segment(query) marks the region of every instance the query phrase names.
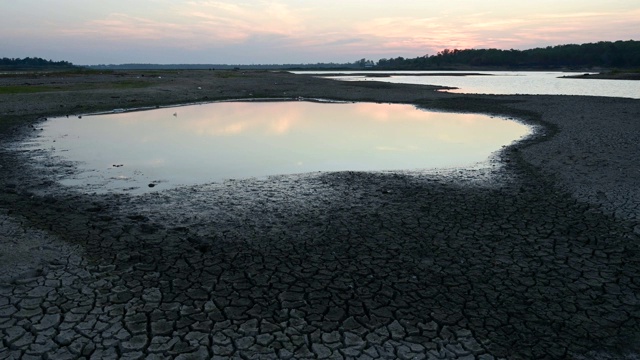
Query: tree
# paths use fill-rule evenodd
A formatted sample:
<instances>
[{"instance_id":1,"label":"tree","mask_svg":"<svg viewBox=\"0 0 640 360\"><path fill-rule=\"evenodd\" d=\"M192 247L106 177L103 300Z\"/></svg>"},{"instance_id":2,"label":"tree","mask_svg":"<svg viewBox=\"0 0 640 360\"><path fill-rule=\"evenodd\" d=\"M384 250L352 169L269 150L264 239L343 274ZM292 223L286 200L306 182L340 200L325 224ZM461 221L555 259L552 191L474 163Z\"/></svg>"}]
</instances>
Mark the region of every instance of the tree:
<instances>
[{"instance_id":1,"label":"tree","mask_svg":"<svg viewBox=\"0 0 640 360\"><path fill-rule=\"evenodd\" d=\"M411 59L400 57L388 59L380 59L377 63L376 68L413 69L427 69L456 66L485 66L520 68L564 68L587 67L616 67L625 68L640 67L640 41L629 40L625 41L590 43L580 45L574 44L551 46L526 50L474 49L445 49L432 56L427 55Z\"/></svg>"}]
</instances>

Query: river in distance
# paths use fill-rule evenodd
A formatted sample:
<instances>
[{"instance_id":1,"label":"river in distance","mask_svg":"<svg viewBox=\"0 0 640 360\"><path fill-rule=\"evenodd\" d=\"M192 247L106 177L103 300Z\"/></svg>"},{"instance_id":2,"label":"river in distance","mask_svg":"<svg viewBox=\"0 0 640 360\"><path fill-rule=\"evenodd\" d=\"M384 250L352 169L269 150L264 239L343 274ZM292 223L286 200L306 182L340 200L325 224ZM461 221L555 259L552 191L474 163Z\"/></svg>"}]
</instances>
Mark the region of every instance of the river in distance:
<instances>
[{"instance_id":1,"label":"river in distance","mask_svg":"<svg viewBox=\"0 0 640 360\"><path fill-rule=\"evenodd\" d=\"M456 93L485 94L518 94L541 95L577 95L619 97L640 99L640 81L634 80L580 79L572 78L565 78L565 76L580 75L585 73L561 72L507 71L393 71L388 72L382 71L315 71L295 71L299 74L312 74L320 76L328 74L340 74L340 76L331 76L332 79L347 81L372 81L452 87L456 89L446 91ZM461 73L476 74L462 76ZM389 77L379 77L386 73Z\"/></svg>"}]
</instances>

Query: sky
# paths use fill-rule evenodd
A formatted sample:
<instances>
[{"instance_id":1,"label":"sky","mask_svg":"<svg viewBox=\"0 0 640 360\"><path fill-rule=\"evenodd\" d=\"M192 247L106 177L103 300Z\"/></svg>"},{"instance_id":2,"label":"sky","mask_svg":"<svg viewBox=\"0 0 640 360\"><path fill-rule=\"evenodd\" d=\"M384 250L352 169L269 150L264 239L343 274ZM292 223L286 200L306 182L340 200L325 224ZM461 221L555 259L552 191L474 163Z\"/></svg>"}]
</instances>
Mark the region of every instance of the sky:
<instances>
[{"instance_id":1,"label":"sky","mask_svg":"<svg viewBox=\"0 0 640 360\"><path fill-rule=\"evenodd\" d=\"M351 62L364 58L376 61L382 58L413 57L435 54L444 49L496 48L503 49L525 49L557 45L620 40L640 40L640 0L482 0L322 0L281 0L277 1L245 0L234 1L220 0L0 0L0 56L9 58L40 57L57 61L66 60L78 65L135 63L182 64L280 64L333 62L338 63Z\"/></svg>"}]
</instances>

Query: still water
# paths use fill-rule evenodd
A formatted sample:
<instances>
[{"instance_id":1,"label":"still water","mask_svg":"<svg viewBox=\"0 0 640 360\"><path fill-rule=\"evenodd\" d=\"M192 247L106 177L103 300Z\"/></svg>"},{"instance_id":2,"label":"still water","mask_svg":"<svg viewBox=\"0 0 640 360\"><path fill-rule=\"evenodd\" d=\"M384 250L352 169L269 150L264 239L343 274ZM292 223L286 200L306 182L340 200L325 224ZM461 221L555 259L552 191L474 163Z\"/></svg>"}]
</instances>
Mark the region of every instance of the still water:
<instances>
[{"instance_id":1,"label":"still water","mask_svg":"<svg viewBox=\"0 0 640 360\"><path fill-rule=\"evenodd\" d=\"M359 171L416 170L429 168L466 166L487 160L492 152L530 133L530 128L514 121L475 114L462 114L426 111L409 105L365 103L328 103L290 101L286 102L225 102L132 112L85 116L81 118L54 118L44 122L41 134L30 146L34 148L50 150L52 156L77 163L80 172L61 180L64 185L82 185L85 191L119 191L142 192L159 189L235 179L321 171Z\"/></svg>"},{"instance_id":2,"label":"still water","mask_svg":"<svg viewBox=\"0 0 640 360\"><path fill-rule=\"evenodd\" d=\"M458 88L447 92L462 93L487 94L520 94L543 95L575 95L621 97L640 99L640 81L628 80L582 79L562 78L563 76L580 75L585 73L557 72L473 71L469 73L481 75L451 76L462 72L458 71L418 71L410 72L406 71L388 72L350 72L346 71L338 73L345 75L330 78L346 81L380 81L384 82L444 86ZM366 73L377 74L389 74L391 77L376 77L357 75ZM336 74L338 72L328 72L295 72L321 75L329 73ZM430 75L432 74L451 74L449 75Z\"/></svg>"}]
</instances>

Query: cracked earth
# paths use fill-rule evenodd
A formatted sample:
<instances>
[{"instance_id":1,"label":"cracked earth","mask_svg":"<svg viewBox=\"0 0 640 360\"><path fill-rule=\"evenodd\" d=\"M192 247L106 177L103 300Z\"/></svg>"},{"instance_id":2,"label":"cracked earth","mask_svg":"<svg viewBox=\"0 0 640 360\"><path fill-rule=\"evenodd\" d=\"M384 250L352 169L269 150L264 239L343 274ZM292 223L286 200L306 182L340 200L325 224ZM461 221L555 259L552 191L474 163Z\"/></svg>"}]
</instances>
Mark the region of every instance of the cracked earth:
<instances>
[{"instance_id":1,"label":"cracked earth","mask_svg":"<svg viewBox=\"0 0 640 360\"><path fill-rule=\"evenodd\" d=\"M640 100L572 97L469 97L436 93L427 99L452 101L433 105L487 112L484 104L507 103L509 108L495 107L491 111L514 115L539 127L536 136L501 151L486 169L407 173L320 173L231 181L175 189L134 196L123 194L85 194L56 184L56 177L69 170L55 158L39 168L29 162L30 153L10 148L0 148L0 245L0 334L0 358L45 359L202 359L219 358L260 359L528 359L532 358L637 359L640 352L640 274L637 143L640 123ZM353 92L326 86L348 87L322 82L322 88L343 99ZM388 90L365 92L369 98L383 100ZM10 138L25 138L21 126ZM281 74L291 82L298 77Z\"/></svg>"}]
</instances>

